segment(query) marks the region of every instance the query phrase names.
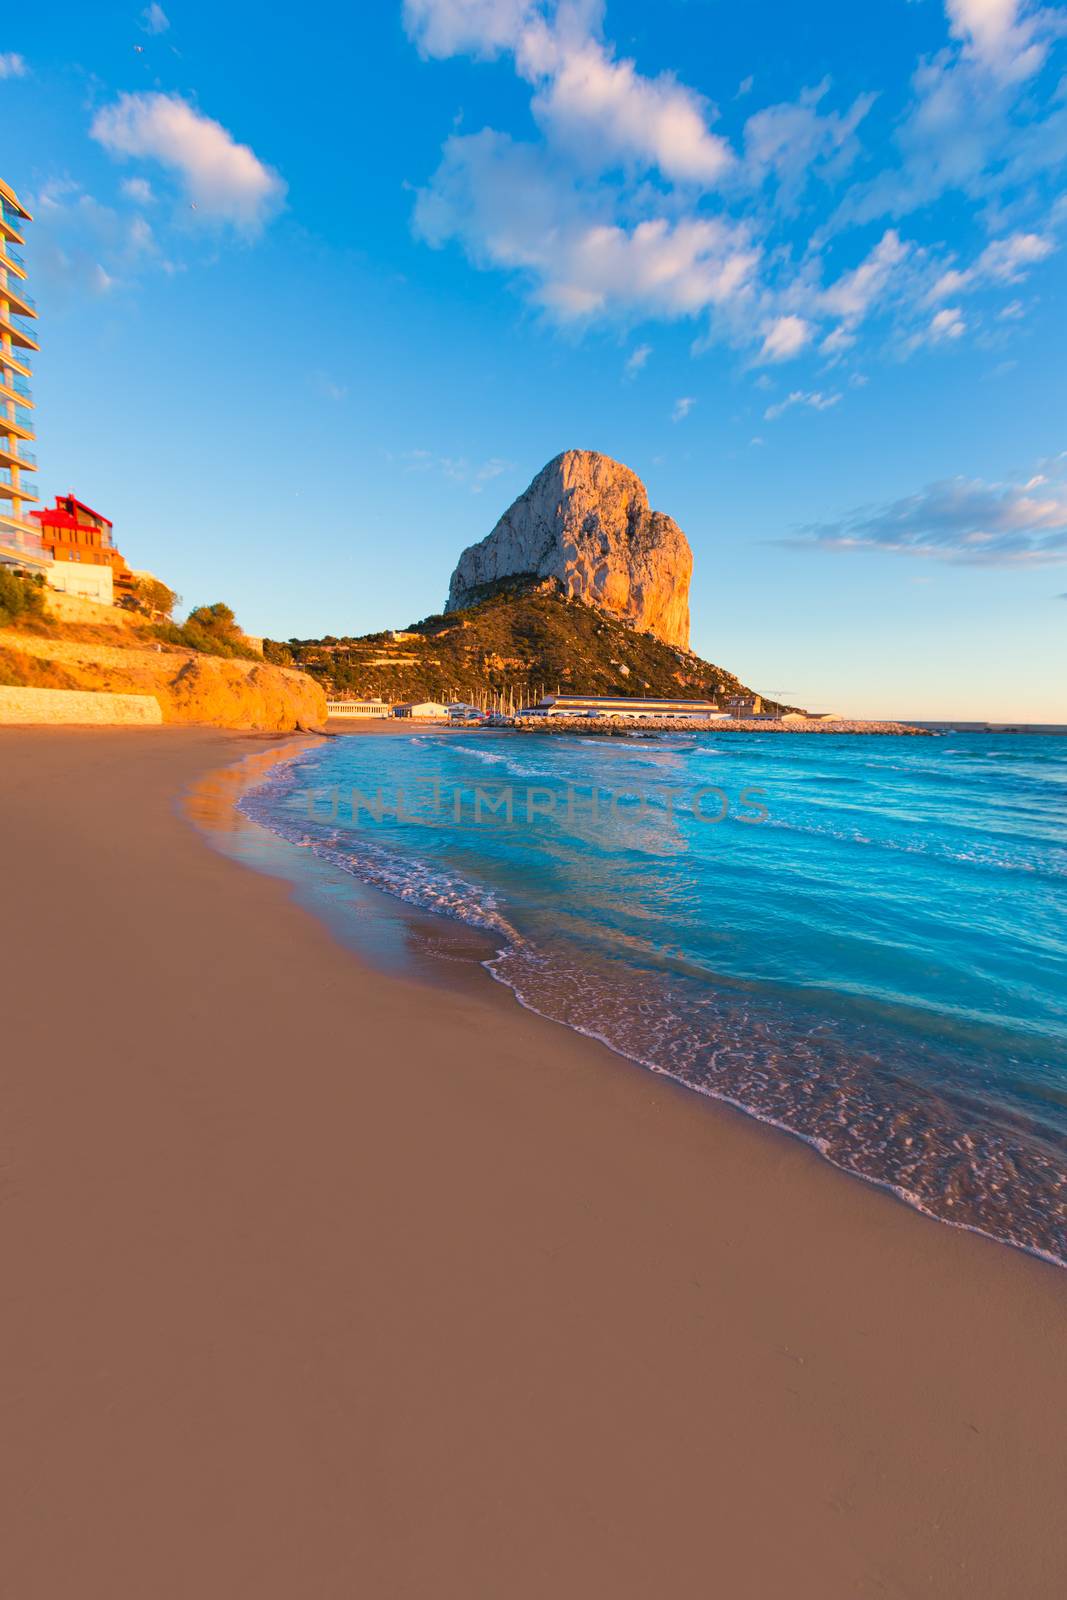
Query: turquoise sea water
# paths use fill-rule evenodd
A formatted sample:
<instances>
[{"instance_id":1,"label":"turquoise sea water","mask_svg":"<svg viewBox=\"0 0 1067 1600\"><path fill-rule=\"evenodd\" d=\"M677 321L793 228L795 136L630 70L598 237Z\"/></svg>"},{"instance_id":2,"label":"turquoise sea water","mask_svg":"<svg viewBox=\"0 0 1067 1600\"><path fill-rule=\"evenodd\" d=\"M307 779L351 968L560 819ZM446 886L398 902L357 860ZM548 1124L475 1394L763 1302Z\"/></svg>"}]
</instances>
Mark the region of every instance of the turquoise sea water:
<instances>
[{"instance_id":1,"label":"turquoise sea water","mask_svg":"<svg viewBox=\"0 0 1067 1600\"><path fill-rule=\"evenodd\" d=\"M295 759L242 803L249 816L328 862L407 901L491 930L499 951L489 968L526 1005L608 1043L622 1054L795 1132L844 1169L887 1185L924 1211L1067 1262L1067 737L974 733L931 738L710 734L589 738L476 730L340 738Z\"/></svg>"}]
</instances>

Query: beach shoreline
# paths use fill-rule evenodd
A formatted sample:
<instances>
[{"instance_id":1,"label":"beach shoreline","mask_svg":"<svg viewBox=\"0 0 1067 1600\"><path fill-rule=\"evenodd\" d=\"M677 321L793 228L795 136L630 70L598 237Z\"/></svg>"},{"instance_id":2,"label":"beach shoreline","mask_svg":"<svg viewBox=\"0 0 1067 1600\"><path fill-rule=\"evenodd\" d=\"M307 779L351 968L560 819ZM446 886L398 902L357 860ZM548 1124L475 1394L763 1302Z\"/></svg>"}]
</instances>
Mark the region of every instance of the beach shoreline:
<instances>
[{"instance_id":1,"label":"beach shoreline","mask_svg":"<svg viewBox=\"0 0 1067 1600\"><path fill-rule=\"evenodd\" d=\"M188 791L248 755L284 753L298 741L193 729L0 730L0 798L10 840L4 958L11 995L4 1079L4 1247L12 1309L5 1321L4 1539L10 1583L20 1598L220 1595L647 1596L1059 1595L1067 1564L1060 1514L1067 1277L1030 1257L928 1220L831 1168L804 1145L642 1069L518 1005L480 970L473 945L438 985L371 969L294 901L291 887L209 849L182 813Z\"/></svg>"}]
</instances>

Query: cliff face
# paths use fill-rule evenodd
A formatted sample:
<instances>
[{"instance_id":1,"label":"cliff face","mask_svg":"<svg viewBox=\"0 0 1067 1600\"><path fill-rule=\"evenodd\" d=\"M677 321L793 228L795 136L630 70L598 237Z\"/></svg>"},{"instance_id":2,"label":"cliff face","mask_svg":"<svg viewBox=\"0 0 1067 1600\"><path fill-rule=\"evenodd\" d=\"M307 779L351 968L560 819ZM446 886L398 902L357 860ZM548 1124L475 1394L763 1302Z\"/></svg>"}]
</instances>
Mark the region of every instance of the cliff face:
<instances>
[{"instance_id":1,"label":"cliff face","mask_svg":"<svg viewBox=\"0 0 1067 1600\"><path fill-rule=\"evenodd\" d=\"M485 539L463 551L451 581L446 611L462 609L481 599L486 587L510 577L553 578L561 582L567 595L581 600L670 645L689 648L689 589L693 560L686 536L668 516L650 509L645 485L628 467L593 451L567 451L547 464Z\"/></svg>"},{"instance_id":2,"label":"cliff face","mask_svg":"<svg viewBox=\"0 0 1067 1600\"><path fill-rule=\"evenodd\" d=\"M327 714L323 689L304 673L262 663L256 664L196 656L186 659L176 672L167 672L153 685L165 722L184 722L228 728L279 732L323 726Z\"/></svg>"}]
</instances>

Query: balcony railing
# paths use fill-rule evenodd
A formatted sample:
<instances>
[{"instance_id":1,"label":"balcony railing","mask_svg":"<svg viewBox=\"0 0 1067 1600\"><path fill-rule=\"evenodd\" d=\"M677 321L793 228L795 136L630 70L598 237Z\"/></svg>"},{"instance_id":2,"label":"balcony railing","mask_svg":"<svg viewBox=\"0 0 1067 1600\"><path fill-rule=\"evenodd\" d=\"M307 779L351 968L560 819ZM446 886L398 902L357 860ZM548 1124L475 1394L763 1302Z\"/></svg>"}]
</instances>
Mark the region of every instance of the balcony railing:
<instances>
[{"instance_id":1,"label":"balcony railing","mask_svg":"<svg viewBox=\"0 0 1067 1600\"><path fill-rule=\"evenodd\" d=\"M28 556L43 559L44 553L40 531L22 520L6 517L0 512L0 545L10 550L14 549Z\"/></svg>"},{"instance_id":2,"label":"balcony railing","mask_svg":"<svg viewBox=\"0 0 1067 1600\"><path fill-rule=\"evenodd\" d=\"M37 458L35 453L25 450L19 452L15 447L20 441L10 437L4 443L3 424L0 420L0 449L8 458L16 461L20 465L35 471L37 464Z\"/></svg>"},{"instance_id":3,"label":"balcony railing","mask_svg":"<svg viewBox=\"0 0 1067 1600\"><path fill-rule=\"evenodd\" d=\"M10 467L2 466L0 470L0 484L23 493L26 498L37 499L32 482L25 482L15 483L13 471Z\"/></svg>"},{"instance_id":4,"label":"balcony railing","mask_svg":"<svg viewBox=\"0 0 1067 1600\"><path fill-rule=\"evenodd\" d=\"M9 276L5 287L0 288L0 297L6 296L17 300L22 304L29 306L31 310L36 311L37 301L25 291L20 280Z\"/></svg>"},{"instance_id":5,"label":"balcony railing","mask_svg":"<svg viewBox=\"0 0 1067 1600\"><path fill-rule=\"evenodd\" d=\"M20 216L9 203L0 198L0 218L11 227L20 232L26 219Z\"/></svg>"},{"instance_id":6,"label":"balcony railing","mask_svg":"<svg viewBox=\"0 0 1067 1600\"><path fill-rule=\"evenodd\" d=\"M0 323L6 324L19 335L32 341L36 347L38 333L31 319L9 310L6 312L0 311ZM14 353L16 361L21 359L16 349ZM0 291L0 298L2 298L2 291Z\"/></svg>"},{"instance_id":7,"label":"balcony railing","mask_svg":"<svg viewBox=\"0 0 1067 1600\"><path fill-rule=\"evenodd\" d=\"M0 345L0 370L8 366L13 362L17 363L29 370L31 369L31 352L21 347L13 347L7 350Z\"/></svg>"},{"instance_id":8,"label":"balcony railing","mask_svg":"<svg viewBox=\"0 0 1067 1600\"><path fill-rule=\"evenodd\" d=\"M0 240L0 252L7 260L23 271L27 271L25 260L18 250L6 240Z\"/></svg>"},{"instance_id":9,"label":"balcony railing","mask_svg":"<svg viewBox=\"0 0 1067 1600\"><path fill-rule=\"evenodd\" d=\"M2 431L4 422L13 420L16 426L33 432L34 426L33 414L28 408L16 405L13 418L6 418L0 411L0 431Z\"/></svg>"},{"instance_id":10,"label":"balcony railing","mask_svg":"<svg viewBox=\"0 0 1067 1600\"><path fill-rule=\"evenodd\" d=\"M0 291L0 334L11 333L11 354L17 362L24 362L26 355L22 354L22 346L16 342L20 339L28 339L37 353L37 330L28 317L20 317L16 310L3 310L3 291ZM9 353L5 351L1 360Z\"/></svg>"},{"instance_id":11,"label":"balcony railing","mask_svg":"<svg viewBox=\"0 0 1067 1600\"><path fill-rule=\"evenodd\" d=\"M26 399L31 399L31 388L28 380L12 371L5 371L2 356L0 356L0 384Z\"/></svg>"}]
</instances>

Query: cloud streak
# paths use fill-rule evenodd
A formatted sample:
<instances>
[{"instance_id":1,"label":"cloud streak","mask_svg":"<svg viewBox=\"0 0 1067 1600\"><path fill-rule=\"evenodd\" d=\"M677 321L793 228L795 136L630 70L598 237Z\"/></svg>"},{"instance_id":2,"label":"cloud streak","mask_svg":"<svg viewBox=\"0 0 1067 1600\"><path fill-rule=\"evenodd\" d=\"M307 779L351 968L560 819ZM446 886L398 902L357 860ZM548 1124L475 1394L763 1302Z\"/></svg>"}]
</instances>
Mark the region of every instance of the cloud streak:
<instances>
[{"instance_id":1,"label":"cloud streak","mask_svg":"<svg viewBox=\"0 0 1067 1600\"><path fill-rule=\"evenodd\" d=\"M839 403L842 397L838 391L826 395L820 391L794 391L782 400L767 407L764 413L765 420L774 421L787 411L797 406L804 407L820 412L831 409Z\"/></svg>"},{"instance_id":2,"label":"cloud streak","mask_svg":"<svg viewBox=\"0 0 1067 1600\"><path fill-rule=\"evenodd\" d=\"M1064 457L1057 458L1058 478L1038 473L1023 483L994 483L960 477L934 483L917 493L876 508L860 508L835 522L807 525L796 537L780 541L795 547L850 552L882 552L965 565L1008 567L1027 567L1067 563L1067 483L1063 477Z\"/></svg>"}]
</instances>

